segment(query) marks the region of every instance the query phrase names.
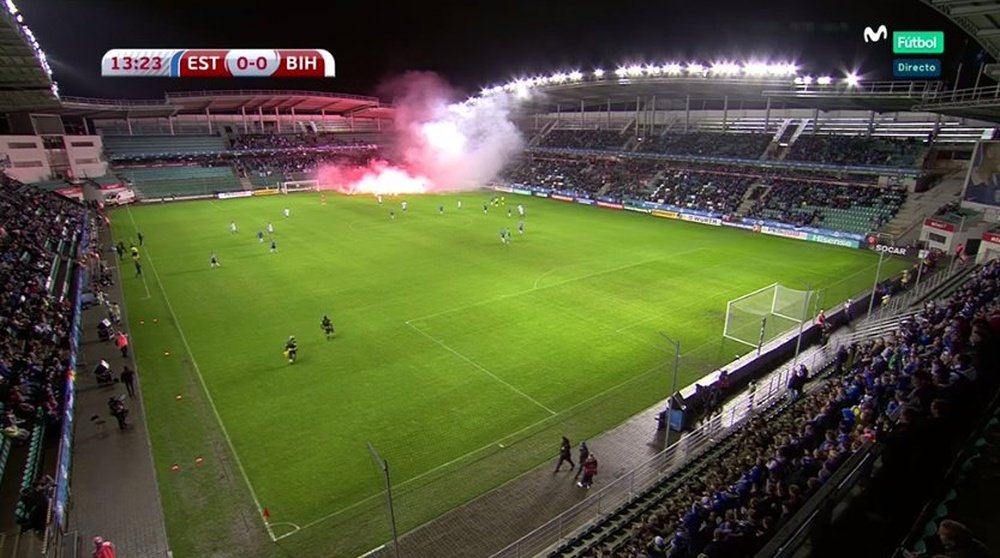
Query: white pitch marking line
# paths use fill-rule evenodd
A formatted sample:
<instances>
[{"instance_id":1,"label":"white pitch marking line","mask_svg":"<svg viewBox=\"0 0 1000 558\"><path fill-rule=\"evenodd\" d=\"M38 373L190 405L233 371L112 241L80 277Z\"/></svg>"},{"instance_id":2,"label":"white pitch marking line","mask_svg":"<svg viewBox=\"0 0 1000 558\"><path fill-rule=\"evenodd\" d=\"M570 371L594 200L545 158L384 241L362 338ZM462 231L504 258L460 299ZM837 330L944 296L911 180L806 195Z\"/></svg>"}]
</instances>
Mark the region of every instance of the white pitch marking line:
<instances>
[{"instance_id":1,"label":"white pitch marking line","mask_svg":"<svg viewBox=\"0 0 1000 558\"><path fill-rule=\"evenodd\" d=\"M485 450L495 448L500 442L514 438L521 434L553 419L556 415L550 415L481 447L468 452L449 461L394 485L397 488L401 488ZM631 376L625 380L574 404L562 412L567 413L579 407L603 396L663 367L667 366L667 363L660 363L635 376ZM304 530L362 505L376 498L381 498L383 493L379 492L338 510L303 525L300 530ZM519 475L529 474L530 470Z\"/></svg>"},{"instance_id":2,"label":"white pitch marking line","mask_svg":"<svg viewBox=\"0 0 1000 558\"><path fill-rule=\"evenodd\" d=\"M408 322L407 321L406 325L435 343L446 350L480 370L518 394L527 399L537 406L543 409L552 415L557 415L558 413L554 411L490 371L470 358L466 356L434 337Z\"/></svg>"},{"instance_id":3,"label":"white pitch marking line","mask_svg":"<svg viewBox=\"0 0 1000 558\"><path fill-rule=\"evenodd\" d=\"M242 476L249 490L258 512L263 509L243 465L212 398L186 337L158 275L151 255L147 248L147 255L151 269L158 284L166 306L175 324L183 344L195 370L199 381L231 452ZM261 518L270 538L275 542L275 537L268 522ZM129 207L125 206L134 227L136 225Z\"/></svg>"}]
</instances>

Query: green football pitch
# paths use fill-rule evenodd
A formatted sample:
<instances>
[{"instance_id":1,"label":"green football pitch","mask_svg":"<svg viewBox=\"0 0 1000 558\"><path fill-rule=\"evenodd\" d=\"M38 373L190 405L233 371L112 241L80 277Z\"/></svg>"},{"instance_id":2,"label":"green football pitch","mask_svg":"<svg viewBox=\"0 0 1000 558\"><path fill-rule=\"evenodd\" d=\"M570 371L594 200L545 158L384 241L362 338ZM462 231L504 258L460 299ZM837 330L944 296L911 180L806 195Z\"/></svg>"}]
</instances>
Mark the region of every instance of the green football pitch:
<instances>
[{"instance_id":1,"label":"green football pitch","mask_svg":"<svg viewBox=\"0 0 1000 558\"><path fill-rule=\"evenodd\" d=\"M351 197L315 194L188 202L117 209L112 214L115 236L129 244L141 230L143 275L137 278L129 261L122 264L123 285L170 541L175 556L355 556L390 539L381 472L374 465L368 443L390 464L399 530L414 528L555 456L561 434L575 441L596 436L668 396L673 354L659 332L681 340L681 387L748 349L721 337L727 301L777 281L792 288L819 287L828 307L871 286L878 256L871 253L535 198L507 196L506 207L481 211L490 194L475 191L460 195L410 197L404 213L397 198ZM281 352L289 334L299 341L299 361L290 365ZM319 326L322 315L330 314L337 333L328 341ZM526 206L525 233L517 233L517 203ZM905 264L891 259L883 268L886 277ZM273 223L277 252L271 253L267 222ZM511 245L501 243L499 230L512 230ZM260 517L265 507L270 515L270 538ZM210 254L217 254L222 267L210 268Z\"/></svg>"}]
</instances>

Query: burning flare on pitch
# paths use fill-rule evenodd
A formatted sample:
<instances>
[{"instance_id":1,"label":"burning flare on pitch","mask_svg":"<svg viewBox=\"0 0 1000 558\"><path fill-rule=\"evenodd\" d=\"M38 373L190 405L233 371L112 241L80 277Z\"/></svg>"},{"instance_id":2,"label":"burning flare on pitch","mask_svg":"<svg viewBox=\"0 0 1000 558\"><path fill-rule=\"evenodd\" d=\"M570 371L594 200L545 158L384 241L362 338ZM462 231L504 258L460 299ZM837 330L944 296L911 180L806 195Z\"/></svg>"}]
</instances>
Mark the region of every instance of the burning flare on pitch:
<instances>
[{"instance_id":1,"label":"burning flare on pitch","mask_svg":"<svg viewBox=\"0 0 1000 558\"><path fill-rule=\"evenodd\" d=\"M509 160L523 148L523 139L510 118L510 99L502 94L459 103L450 101L453 95L447 85L433 73L409 73L390 83L387 90L394 97L396 107L389 160L374 160L362 167L331 165L320 167L317 177L323 188L351 194L379 194L428 193L474 189L493 179Z\"/></svg>"}]
</instances>

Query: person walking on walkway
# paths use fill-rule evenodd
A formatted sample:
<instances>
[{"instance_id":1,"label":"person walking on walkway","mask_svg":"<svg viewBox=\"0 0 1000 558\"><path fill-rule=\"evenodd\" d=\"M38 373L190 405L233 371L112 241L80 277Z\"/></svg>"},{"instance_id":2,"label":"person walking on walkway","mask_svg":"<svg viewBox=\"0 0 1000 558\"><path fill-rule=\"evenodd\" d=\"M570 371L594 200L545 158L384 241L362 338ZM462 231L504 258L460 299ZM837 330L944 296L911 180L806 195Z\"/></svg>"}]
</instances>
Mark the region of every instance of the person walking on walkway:
<instances>
[{"instance_id":1,"label":"person walking on walkway","mask_svg":"<svg viewBox=\"0 0 1000 558\"><path fill-rule=\"evenodd\" d=\"M134 398L135 394L135 372L126 364L120 376L121 381L125 386L130 397Z\"/></svg>"},{"instance_id":2,"label":"person walking on walkway","mask_svg":"<svg viewBox=\"0 0 1000 558\"><path fill-rule=\"evenodd\" d=\"M567 437L563 436L562 439L560 449L560 458L554 473L557 473L564 462L570 463L571 471L576 467L571 457L571 443Z\"/></svg>"},{"instance_id":3,"label":"person walking on walkway","mask_svg":"<svg viewBox=\"0 0 1000 558\"><path fill-rule=\"evenodd\" d=\"M588 456L587 461L581 465L583 472L583 476L580 482L578 482L578 486L582 488L589 489L593 482L593 477L596 476L598 469L598 463L596 457L592 452Z\"/></svg>"},{"instance_id":4,"label":"person walking on walkway","mask_svg":"<svg viewBox=\"0 0 1000 558\"><path fill-rule=\"evenodd\" d=\"M120 350L123 358L128 358L128 346L129 344L127 336L123 331L119 331L116 335L115 340L116 345Z\"/></svg>"},{"instance_id":5,"label":"person walking on walkway","mask_svg":"<svg viewBox=\"0 0 1000 558\"><path fill-rule=\"evenodd\" d=\"M94 538L94 549L92 554L92 558L116 558L115 548L113 544L99 536Z\"/></svg>"},{"instance_id":6,"label":"person walking on walkway","mask_svg":"<svg viewBox=\"0 0 1000 558\"><path fill-rule=\"evenodd\" d=\"M579 462L581 463L581 467L576 469L576 474L574 475L574 479L578 478L582 472L583 468L582 464L584 464L589 456L590 452L588 447L585 441L581 441L579 448Z\"/></svg>"}]
</instances>

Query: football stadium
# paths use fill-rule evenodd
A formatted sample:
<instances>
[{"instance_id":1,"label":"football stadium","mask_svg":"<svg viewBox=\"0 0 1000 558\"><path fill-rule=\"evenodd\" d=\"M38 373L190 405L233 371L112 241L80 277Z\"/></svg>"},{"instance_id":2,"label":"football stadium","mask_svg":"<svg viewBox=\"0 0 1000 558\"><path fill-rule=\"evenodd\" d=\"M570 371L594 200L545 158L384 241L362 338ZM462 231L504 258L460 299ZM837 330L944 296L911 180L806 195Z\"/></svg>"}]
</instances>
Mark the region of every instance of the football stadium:
<instances>
[{"instance_id":1,"label":"football stadium","mask_svg":"<svg viewBox=\"0 0 1000 558\"><path fill-rule=\"evenodd\" d=\"M882 6L768 8L696 6L657 27L644 7L604 6L605 16L553 7L465 7L420 14L387 5L380 25L335 39L290 25L296 9L222 27L178 26L172 3L99 9L92 3L6 1L0 12L0 327L0 558L166 557L691 558L874 556L988 557L1000 551L995 502L1000 490L1000 5L986 0L907 0L897 14ZM345 6L339 16L356 24L375 7ZM682 48L676 42L716 25L723 31ZM466 40L466 59L451 55Z\"/></svg>"}]
</instances>

